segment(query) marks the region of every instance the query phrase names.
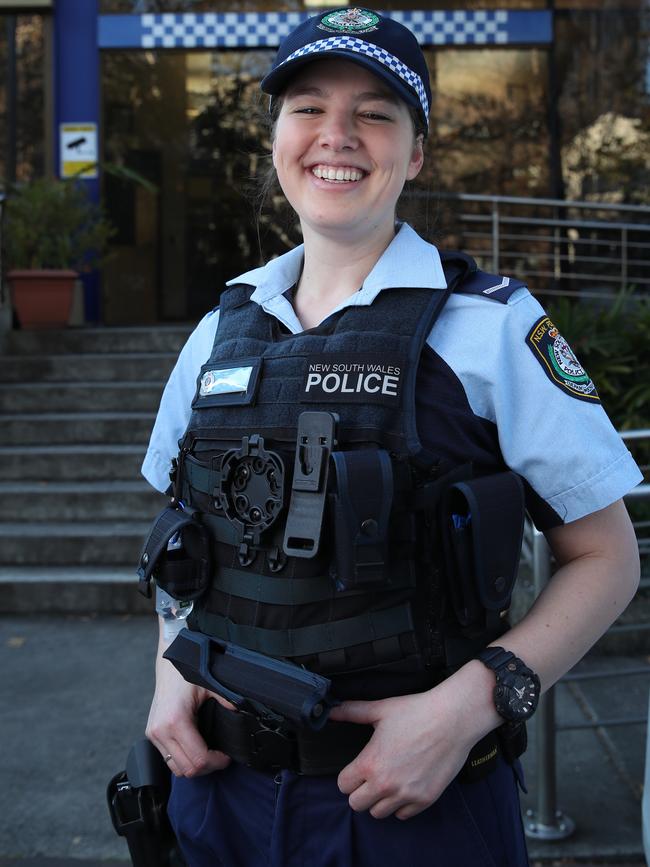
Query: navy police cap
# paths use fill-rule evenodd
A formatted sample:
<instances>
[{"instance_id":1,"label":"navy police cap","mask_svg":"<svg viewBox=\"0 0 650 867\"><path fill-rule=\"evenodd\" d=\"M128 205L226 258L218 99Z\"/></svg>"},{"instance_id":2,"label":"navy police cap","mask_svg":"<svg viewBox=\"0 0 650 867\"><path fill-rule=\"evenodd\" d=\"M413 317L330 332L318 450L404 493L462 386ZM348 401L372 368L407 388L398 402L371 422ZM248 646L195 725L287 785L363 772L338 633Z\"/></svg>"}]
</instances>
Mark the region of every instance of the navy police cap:
<instances>
[{"instance_id":1,"label":"navy police cap","mask_svg":"<svg viewBox=\"0 0 650 867\"><path fill-rule=\"evenodd\" d=\"M424 56L414 35L408 28L394 20L364 8L342 8L309 18L288 35L281 44L271 70L260 83L262 91L271 95L279 95L300 66L314 60L328 56L339 56L363 66L380 78L409 105L418 110L427 129L431 98L428 70Z\"/></svg>"}]
</instances>

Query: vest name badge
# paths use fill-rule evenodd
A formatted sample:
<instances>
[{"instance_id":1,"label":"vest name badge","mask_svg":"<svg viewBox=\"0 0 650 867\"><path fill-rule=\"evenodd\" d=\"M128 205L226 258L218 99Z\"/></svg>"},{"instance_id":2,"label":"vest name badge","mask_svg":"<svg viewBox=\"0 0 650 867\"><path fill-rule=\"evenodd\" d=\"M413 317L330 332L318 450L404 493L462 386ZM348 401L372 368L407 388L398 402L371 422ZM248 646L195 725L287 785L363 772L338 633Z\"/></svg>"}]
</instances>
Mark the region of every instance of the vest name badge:
<instances>
[{"instance_id":1,"label":"vest name badge","mask_svg":"<svg viewBox=\"0 0 650 867\"><path fill-rule=\"evenodd\" d=\"M388 404L398 406L401 400L402 385L405 373L404 357L354 353L347 353L343 355L321 355L311 356L306 363L306 372L302 391L301 402L313 402L318 403L329 402L336 403L347 402Z\"/></svg>"}]
</instances>

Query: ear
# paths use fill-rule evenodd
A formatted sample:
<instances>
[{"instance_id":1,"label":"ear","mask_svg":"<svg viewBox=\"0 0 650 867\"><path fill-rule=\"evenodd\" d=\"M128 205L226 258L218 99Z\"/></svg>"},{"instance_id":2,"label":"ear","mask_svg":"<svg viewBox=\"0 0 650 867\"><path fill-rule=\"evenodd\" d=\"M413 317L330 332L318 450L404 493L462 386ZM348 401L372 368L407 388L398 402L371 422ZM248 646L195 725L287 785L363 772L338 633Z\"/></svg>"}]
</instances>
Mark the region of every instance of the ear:
<instances>
[{"instance_id":1,"label":"ear","mask_svg":"<svg viewBox=\"0 0 650 867\"><path fill-rule=\"evenodd\" d=\"M418 134L415 139L413 148L407 171L406 180L413 180L419 173L423 165L424 159L424 138L422 134Z\"/></svg>"}]
</instances>

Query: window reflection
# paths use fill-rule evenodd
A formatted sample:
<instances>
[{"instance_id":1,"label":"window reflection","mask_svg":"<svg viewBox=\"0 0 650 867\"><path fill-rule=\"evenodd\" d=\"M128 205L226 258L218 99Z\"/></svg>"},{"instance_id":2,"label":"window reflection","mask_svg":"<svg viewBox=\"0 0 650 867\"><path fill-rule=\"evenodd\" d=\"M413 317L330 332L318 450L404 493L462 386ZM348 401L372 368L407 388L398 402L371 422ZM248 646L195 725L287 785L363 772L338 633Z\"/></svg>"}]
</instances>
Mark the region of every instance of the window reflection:
<instances>
[{"instance_id":1,"label":"window reflection","mask_svg":"<svg viewBox=\"0 0 650 867\"><path fill-rule=\"evenodd\" d=\"M259 79L271 63L273 51L221 52L113 52L103 54L104 132L106 160L135 170L157 185L157 195L110 175L105 177L105 196L109 213L120 226L114 257L104 273L106 321L117 321L139 309L142 320L195 318L215 306L225 281L293 245L298 236L281 221L279 202L272 197L260 217L256 212L259 180L269 162L270 145L265 104L259 91ZM127 287L121 277L125 272L131 276Z\"/></svg>"}]
</instances>

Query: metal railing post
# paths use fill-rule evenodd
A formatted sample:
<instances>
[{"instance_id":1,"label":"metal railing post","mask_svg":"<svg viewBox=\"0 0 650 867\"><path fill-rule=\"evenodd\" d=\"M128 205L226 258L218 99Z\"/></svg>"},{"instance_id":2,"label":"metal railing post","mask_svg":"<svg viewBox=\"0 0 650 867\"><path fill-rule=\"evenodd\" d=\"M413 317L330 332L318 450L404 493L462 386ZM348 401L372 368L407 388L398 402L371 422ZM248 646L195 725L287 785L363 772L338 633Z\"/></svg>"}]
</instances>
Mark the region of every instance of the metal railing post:
<instances>
[{"instance_id":1,"label":"metal railing post","mask_svg":"<svg viewBox=\"0 0 650 867\"><path fill-rule=\"evenodd\" d=\"M628 231L626 226L623 226L621 230L621 289L624 290L627 284L628 258Z\"/></svg>"},{"instance_id":2,"label":"metal railing post","mask_svg":"<svg viewBox=\"0 0 650 867\"><path fill-rule=\"evenodd\" d=\"M556 803L555 697L555 689L552 687L541 696L536 713L537 808L527 810L524 823L526 836L533 839L550 840L559 840L570 836L575 831L575 823L558 809ZM533 529L532 548L535 597L538 597L550 580L551 574L551 552L542 533Z\"/></svg>"},{"instance_id":3,"label":"metal railing post","mask_svg":"<svg viewBox=\"0 0 650 867\"><path fill-rule=\"evenodd\" d=\"M499 207L498 203L495 199L492 203L492 269L495 274L499 274L499 249L500 241L499 234L500 230L499 221Z\"/></svg>"}]
</instances>

